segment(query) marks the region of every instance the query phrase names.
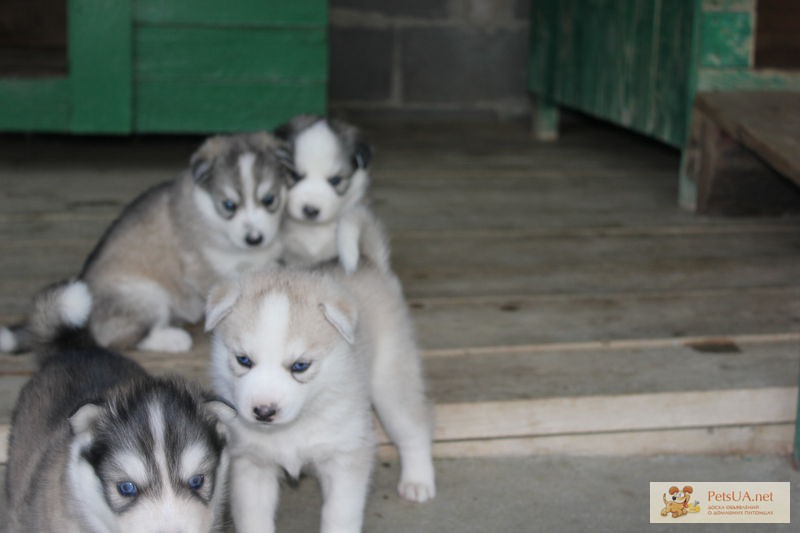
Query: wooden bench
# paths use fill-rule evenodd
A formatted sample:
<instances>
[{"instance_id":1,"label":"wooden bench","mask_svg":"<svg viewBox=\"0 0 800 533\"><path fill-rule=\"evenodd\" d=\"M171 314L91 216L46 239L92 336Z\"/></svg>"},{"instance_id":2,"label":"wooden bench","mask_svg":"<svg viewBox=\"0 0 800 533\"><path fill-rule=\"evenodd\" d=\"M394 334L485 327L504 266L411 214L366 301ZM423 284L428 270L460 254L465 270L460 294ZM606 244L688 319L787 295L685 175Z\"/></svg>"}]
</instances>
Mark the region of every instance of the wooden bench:
<instances>
[{"instance_id":1,"label":"wooden bench","mask_svg":"<svg viewBox=\"0 0 800 533\"><path fill-rule=\"evenodd\" d=\"M695 185L697 192L697 212L725 214L781 213L800 210L800 102L800 92L781 92L735 91L725 92L699 93L695 102L691 131L684 161L684 173Z\"/></svg>"}]
</instances>

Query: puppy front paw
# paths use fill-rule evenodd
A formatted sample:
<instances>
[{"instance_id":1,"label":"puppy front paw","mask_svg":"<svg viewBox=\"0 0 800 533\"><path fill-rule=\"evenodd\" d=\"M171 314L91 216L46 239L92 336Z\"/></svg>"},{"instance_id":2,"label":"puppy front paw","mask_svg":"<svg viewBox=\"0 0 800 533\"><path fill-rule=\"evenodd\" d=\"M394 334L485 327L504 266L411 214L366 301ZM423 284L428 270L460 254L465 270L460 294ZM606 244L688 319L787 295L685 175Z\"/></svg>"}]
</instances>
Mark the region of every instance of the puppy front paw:
<instances>
[{"instance_id":1,"label":"puppy front paw","mask_svg":"<svg viewBox=\"0 0 800 533\"><path fill-rule=\"evenodd\" d=\"M182 329L170 327L155 328L139 343L138 347L140 350L172 353L185 352L190 350L192 346L192 339L189 333Z\"/></svg>"},{"instance_id":2,"label":"puppy front paw","mask_svg":"<svg viewBox=\"0 0 800 533\"><path fill-rule=\"evenodd\" d=\"M426 482L412 481L401 481L398 486L398 492L401 497L407 500L419 503L427 501L435 497L436 493L435 485L433 481Z\"/></svg>"}]
</instances>

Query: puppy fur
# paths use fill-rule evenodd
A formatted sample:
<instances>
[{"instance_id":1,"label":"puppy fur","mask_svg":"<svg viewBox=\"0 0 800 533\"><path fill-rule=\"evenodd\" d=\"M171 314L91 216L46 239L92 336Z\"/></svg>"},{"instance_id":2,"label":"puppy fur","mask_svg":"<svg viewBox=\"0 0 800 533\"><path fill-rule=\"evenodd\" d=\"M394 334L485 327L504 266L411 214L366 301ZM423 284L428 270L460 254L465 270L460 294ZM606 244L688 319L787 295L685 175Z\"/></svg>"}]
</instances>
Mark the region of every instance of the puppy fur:
<instances>
[{"instance_id":1,"label":"puppy fur","mask_svg":"<svg viewBox=\"0 0 800 533\"><path fill-rule=\"evenodd\" d=\"M370 147L362 141L356 128L342 122L318 116L300 115L276 130L275 134L289 142L288 164L289 169L287 214L281 232L284 248L283 263L294 266L311 266L338 258L345 270L350 273L356 270L362 255L367 257L372 264L385 271L389 271L389 242L384 228L368 207L366 197L369 181Z\"/></svg>"},{"instance_id":2,"label":"puppy fur","mask_svg":"<svg viewBox=\"0 0 800 533\"><path fill-rule=\"evenodd\" d=\"M399 449L403 468L397 491L406 499L421 502L435 496L434 470L431 455L432 422L423 384L421 365L411 323L396 277L366 265L351 276L335 265L317 271L283 270L250 274L214 288L208 301L206 329L214 329L210 373L217 393L235 406L241 415L230 424L232 512L237 532L274 531L274 517L279 495L279 480L284 471L296 478L305 467L317 475L324 497L321 532L360 532L376 442L370 406L374 406L386 431Z\"/></svg>"},{"instance_id":3,"label":"puppy fur","mask_svg":"<svg viewBox=\"0 0 800 533\"><path fill-rule=\"evenodd\" d=\"M89 286L95 300L89 327L101 345L115 349L139 348L145 350L176 352L189 350L192 343L190 335L175 324L197 322L202 318L206 293L217 280L276 263L281 253L277 235L285 202L284 169L276 154L283 144L267 133L212 137L191 157L191 168L176 179L154 187L132 202L111 226L86 261L80 276ZM0 330L0 350L19 352L29 348L24 325Z\"/></svg>"},{"instance_id":4,"label":"puppy fur","mask_svg":"<svg viewBox=\"0 0 800 533\"><path fill-rule=\"evenodd\" d=\"M228 459L224 451L225 431L220 417L236 416L232 409L220 401L203 399L203 393L181 380L151 378L135 362L97 346L85 327L92 303L87 285L80 282L49 287L35 300L31 331L42 366L21 392L13 413L7 465L6 486L10 533L36 532L103 533L130 531L208 532L220 525L221 504L225 496ZM119 484L129 482L135 486L136 495L122 495ZM187 485L194 478L194 489Z\"/></svg>"}]
</instances>

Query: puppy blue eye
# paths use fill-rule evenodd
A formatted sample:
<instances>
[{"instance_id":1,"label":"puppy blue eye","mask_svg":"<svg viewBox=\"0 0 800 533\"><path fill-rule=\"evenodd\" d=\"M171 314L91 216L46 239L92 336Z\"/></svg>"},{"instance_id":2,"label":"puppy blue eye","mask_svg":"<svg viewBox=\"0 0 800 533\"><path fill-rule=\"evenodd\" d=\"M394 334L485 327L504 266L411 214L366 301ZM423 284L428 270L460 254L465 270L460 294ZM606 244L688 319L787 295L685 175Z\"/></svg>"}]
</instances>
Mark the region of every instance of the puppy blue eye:
<instances>
[{"instance_id":1,"label":"puppy blue eye","mask_svg":"<svg viewBox=\"0 0 800 533\"><path fill-rule=\"evenodd\" d=\"M188 480L188 485L190 489L195 491L201 489L204 484L205 479L203 475L196 475Z\"/></svg>"},{"instance_id":2,"label":"puppy blue eye","mask_svg":"<svg viewBox=\"0 0 800 533\"><path fill-rule=\"evenodd\" d=\"M268 194L262 198L262 204L267 207L269 207L273 205L275 201L275 196L272 194Z\"/></svg>"},{"instance_id":3,"label":"puppy blue eye","mask_svg":"<svg viewBox=\"0 0 800 533\"><path fill-rule=\"evenodd\" d=\"M237 206L237 204L231 200L230 199L226 199L222 201L222 206L227 212L232 213L236 210Z\"/></svg>"},{"instance_id":4,"label":"puppy blue eye","mask_svg":"<svg viewBox=\"0 0 800 533\"><path fill-rule=\"evenodd\" d=\"M335 187L339 185L343 180L344 179L340 176L334 176L330 178L329 177L328 181L331 185Z\"/></svg>"},{"instance_id":5,"label":"puppy blue eye","mask_svg":"<svg viewBox=\"0 0 800 533\"><path fill-rule=\"evenodd\" d=\"M138 492L138 487L133 483L128 481L126 482L122 482L117 484L117 488L120 495L124 497L132 497L136 496Z\"/></svg>"},{"instance_id":6,"label":"puppy blue eye","mask_svg":"<svg viewBox=\"0 0 800 533\"><path fill-rule=\"evenodd\" d=\"M311 366L311 362L297 361L291 365L291 371L294 373L302 373L306 371Z\"/></svg>"},{"instance_id":7,"label":"puppy blue eye","mask_svg":"<svg viewBox=\"0 0 800 533\"><path fill-rule=\"evenodd\" d=\"M236 359L238 363L242 366L248 368L252 368L253 364L252 360L247 356L241 355L243 356L237 356Z\"/></svg>"}]
</instances>

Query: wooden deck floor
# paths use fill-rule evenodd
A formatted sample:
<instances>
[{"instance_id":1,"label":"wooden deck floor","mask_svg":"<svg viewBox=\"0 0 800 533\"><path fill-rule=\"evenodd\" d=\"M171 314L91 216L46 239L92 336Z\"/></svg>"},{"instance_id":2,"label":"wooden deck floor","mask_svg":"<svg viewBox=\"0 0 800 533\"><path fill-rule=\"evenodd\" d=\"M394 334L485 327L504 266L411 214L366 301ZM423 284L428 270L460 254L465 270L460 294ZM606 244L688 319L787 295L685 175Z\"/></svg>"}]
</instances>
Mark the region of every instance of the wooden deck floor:
<instances>
[{"instance_id":1,"label":"wooden deck floor","mask_svg":"<svg viewBox=\"0 0 800 533\"><path fill-rule=\"evenodd\" d=\"M385 126L368 128L376 148L374 204L392 232L395 268L403 280L425 352L431 394L438 406L436 454L440 457L542 453L637 454L674 453L785 453L790 449L796 401L800 334L800 225L799 219L749 218L725 219L695 217L676 209L678 153L617 130L591 124L575 124L557 144L532 144L522 126ZM0 139L0 318L5 323L21 317L30 296L40 285L74 274L103 229L124 204L144 188L177 173L198 139L81 140L7 137ZM194 352L184 355L132 354L154 372L179 372L205 381L207 343L198 328ZM16 394L34 368L28 357L0 357L0 430L6 427Z\"/></svg>"}]
</instances>

